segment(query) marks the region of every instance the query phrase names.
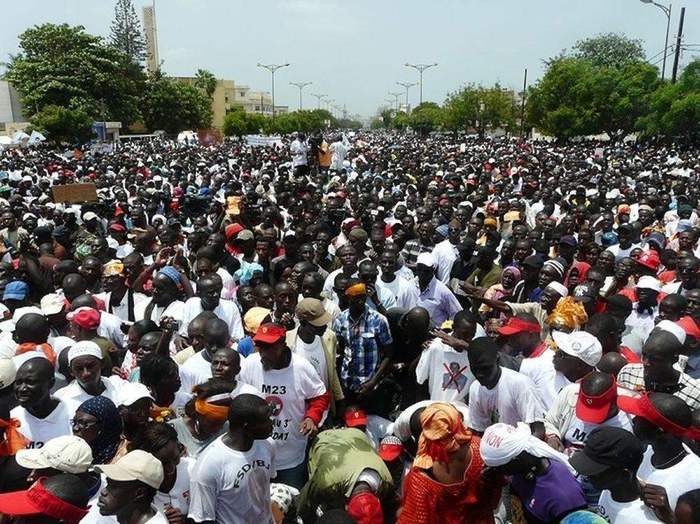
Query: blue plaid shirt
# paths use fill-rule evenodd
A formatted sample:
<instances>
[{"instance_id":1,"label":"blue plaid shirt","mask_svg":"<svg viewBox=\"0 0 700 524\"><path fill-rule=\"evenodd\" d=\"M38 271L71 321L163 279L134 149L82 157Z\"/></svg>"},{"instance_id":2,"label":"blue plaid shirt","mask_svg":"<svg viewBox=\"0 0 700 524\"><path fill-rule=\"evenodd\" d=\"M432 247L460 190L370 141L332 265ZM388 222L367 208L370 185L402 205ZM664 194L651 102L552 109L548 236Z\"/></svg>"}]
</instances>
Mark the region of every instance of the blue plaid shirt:
<instances>
[{"instance_id":1,"label":"blue plaid shirt","mask_svg":"<svg viewBox=\"0 0 700 524\"><path fill-rule=\"evenodd\" d=\"M392 343L388 322L384 316L366 306L365 311L358 320L351 319L349 309L342 312L333 324L333 329L339 342L344 348L344 352L341 370L341 380L344 386L352 390L358 389L360 385L370 379L376 372L381 361L379 346L386 346Z\"/></svg>"}]
</instances>

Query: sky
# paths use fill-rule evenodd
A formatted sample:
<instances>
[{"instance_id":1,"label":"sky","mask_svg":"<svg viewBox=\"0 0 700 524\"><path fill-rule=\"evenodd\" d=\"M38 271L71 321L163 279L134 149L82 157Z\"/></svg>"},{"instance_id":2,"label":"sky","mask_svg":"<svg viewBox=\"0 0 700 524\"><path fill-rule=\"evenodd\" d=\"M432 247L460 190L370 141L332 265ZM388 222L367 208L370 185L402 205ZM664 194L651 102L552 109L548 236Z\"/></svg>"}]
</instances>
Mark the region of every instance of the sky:
<instances>
[{"instance_id":1,"label":"sky","mask_svg":"<svg viewBox=\"0 0 700 524\"><path fill-rule=\"evenodd\" d=\"M316 107L317 101L310 93L326 94L349 113L369 117L397 91L405 101L405 90L395 82L418 82L418 72L403 65L407 62L439 64L424 73L423 100L442 103L448 93L467 83L490 85L497 82L508 88L522 89L524 68L528 68L528 85L543 75L543 61L580 40L600 33L617 32L642 40L648 58L662 54L667 19L660 9L637 0L251 0L156 0L159 52L165 74L192 77L198 68L208 69L217 76L256 89L270 90L270 73L257 67L256 63L290 63L276 73L276 104L298 109L300 91L289 82L314 82L304 89L304 107ZM107 37L113 14L114 0L23 0L19 2L3 1L0 19L0 63L18 50L18 35L27 27L47 22L83 25L91 33ZM694 45L695 52L684 50L681 65L700 55L700 0L683 0L686 7L683 43ZM675 39L681 3L673 6L669 44ZM418 104L419 86L409 89L410 105ZM133 0L138 12L152 0ZM670 55L667 61L667 77L673 60Z\"/></svg>"}]
</instances>

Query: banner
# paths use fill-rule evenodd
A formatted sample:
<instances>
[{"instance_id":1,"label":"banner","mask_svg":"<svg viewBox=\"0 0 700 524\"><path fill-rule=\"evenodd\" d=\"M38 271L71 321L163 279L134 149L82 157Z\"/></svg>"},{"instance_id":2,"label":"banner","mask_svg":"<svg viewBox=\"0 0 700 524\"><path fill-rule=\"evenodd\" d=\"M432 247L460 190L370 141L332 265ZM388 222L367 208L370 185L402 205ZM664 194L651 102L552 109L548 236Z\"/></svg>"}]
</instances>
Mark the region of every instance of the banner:
<instances>
[{"instance_id":1,"label":"banner","mask_svg":"<svg viewBox=\"0 0 700 524\"><path fill-rule=\"evenodd\" d=\"M246 143L251 146L282 146L283 144L280 136L274 136L252 135L246 135Z\"/></svg>"},{"instance_id":2,"label":"banner","mask_svg":"<svg viewBox=\"0 0 700 524\"><path fill-rule=\"evenodd\" d=\"M91 202L98 201L95 184L91 183L81 183L77 184L57 185L52 187L53 198L55 203L72 203Z\"/></svg>"}]
</instances>

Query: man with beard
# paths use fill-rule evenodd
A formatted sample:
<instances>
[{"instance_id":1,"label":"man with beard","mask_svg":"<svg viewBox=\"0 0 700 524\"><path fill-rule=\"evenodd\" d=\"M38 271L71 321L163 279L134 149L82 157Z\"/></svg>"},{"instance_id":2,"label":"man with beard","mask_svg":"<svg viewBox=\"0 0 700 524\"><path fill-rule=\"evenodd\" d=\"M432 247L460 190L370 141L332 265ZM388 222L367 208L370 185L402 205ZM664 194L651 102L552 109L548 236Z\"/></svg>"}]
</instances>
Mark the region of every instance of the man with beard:
<instances>
[{"instance_id":1,"label":"man with beard","mask_svg":"<svg viewBox=\"0 0 700 524\"><path fill-rule=\"evenodd\" d=\"M306 480L306 473L305 453L308 437L315 435L326 411L330 403L330 395L320 377L312 365L304 358L292 352L286 343L286 331L282 325L269 323L260 325L253 339L258 351L244 360L242 371L239 375L239 380L260 390L273 408L273 429L272 438L275 443L275 458L274 465L277 470L276 481L301 489Z\"/></svg>"}]
</instances>

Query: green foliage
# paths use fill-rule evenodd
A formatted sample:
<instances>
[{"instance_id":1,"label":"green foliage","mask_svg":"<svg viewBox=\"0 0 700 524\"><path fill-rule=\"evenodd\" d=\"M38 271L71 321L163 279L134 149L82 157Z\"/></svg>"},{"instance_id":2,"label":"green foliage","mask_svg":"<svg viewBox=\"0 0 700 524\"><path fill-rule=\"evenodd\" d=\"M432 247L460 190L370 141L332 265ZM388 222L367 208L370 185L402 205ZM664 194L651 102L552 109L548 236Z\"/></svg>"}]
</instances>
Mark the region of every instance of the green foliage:
<instances>
[{"instance_id":1,"label":"green foliage","mask_svg":"<svg viewBox=\"0 0 700 524\"><path fill-rule=\"evenodd\" d=\"M211 126L212 114L210 99L199 88L159 75L155 75L148 80L144 90L141 102L141 110L146 127L151 130L157 130L162 129L169 133L175 133L187 129L194 129L207 128Z\"/></svg>"},{"instance_id":2,"label":"green foliage","mask_svg":"<svg viewBox=\"0 0 700 524\"><path fill-rule=\"evenodd\" d=\"M482 137L487 129L503 128L507 130L514 130L517 111L512 93L503 89L498 83L488 88L480 86L469 85L454 93L449 94L443 109L443 124L446 129L454 131L461 130L476 130Z\"/></svg>"},{"instance_id":3,"label":"green foliage","mask_svg":"<svg viewBox=\"0 0 700 524\"><path fill-rule=\"evenodd\" d=\"M631 39L622 34L610 33L595 35L597 36L579 41L573 47L572 57L589 61L593 65L598 67L623 68L629 64L644 61L646 57L642 45L642 41L638 39Z\"/></svg>"},{"instance_id":4,"label":"green foliage","mask_svg":"<svg viewBox=\"0 0 700 524\"><path fill-rule=\"evenodd\" d=\"M145 59L146 51L146 46L139 18L136 13L132 0L117 0L115 7L115 12L110 31L110 36L109 41L112 46L128 58L129 62L140 63Z\"/></svg>"},{"instance_id":5,"label":"green foliage","mask_svg":"<svg viewBox=\"0 0 700 524\"><path fill-rule=\"evenodd\" d=\"M310 111L306 110L277 114L274 120L270 117L255 113L245 113L242 108L235 108L227 113L224 122L223 131L226 136L242 136L248 134L256 134L261 131L266 134L287 134L296 131L309 133L324 129L341 127L339 123L328 111L319 109ZM346 121L347 127L362 127L360 122Z\"/></svg>"},{"instance_id":6,"label":"green foliage","mask_svg":"<svg viewBox=\"0 0 700 524\"><path fill-rule=\"evenodd\" d=\"M415 108L411 113L409 119L409 125L415 132L424 136L438 128L441 124L443 111L437 104L430 102L425 102Z\"/></svg>"},{"instance_id":7,"label":"green foliage","mask_svg":"<svg viewBox=\"0 0 700 524\"><path fill-rule=\"evenodd\" d=\"M392 123L392 127L393 127L399 130L404 130L410 126L410 115L402 111L395 114Z\"/></svg>"},{"instance_id":8,"label":"green foliage","mask_svg":"<svg viewBox=\"0 0 700 524\"><path fill-rule=\"evenodd\" d=\"M543 132L564 140L579 136L606 132L614 140L634 131L638 120L648 114L652 94L659 84L657 68L642 62L630 62L620 67L595 66L591 61L580 58L564 58L551 62L543 77L530 90L527 107L528 122Z\"/></svg>"},{"instance_id":9,"label":"green foliage","mask_svg":"<svg viewBox=\"0 0 700 524\"><path fill-rule=\"evenodd\" d=\"M47 106L54 105L70 108L80 108L93 118L100 120L116 120L128 125L139 117L138 100L145 78L139 67L116 49L105 44L102 39L86 33L82 26L43 24L26 30L19 36L20 54L11 57L5 77L19 90L26 113L31 117Z\"/></svg>"},{"instance_id":10,"label":"green foliage","mask_svg":"<svg viewBox=\"0 0 700 524\"><path fill-rule=\"evenodd\" d=\"M669 137L681 137L696 140L700 139L700 58L688 64L676 84L664 84L649 97L651 110L648 115L638 120L637 126L643 136L648 137L658 135Z\"/></svg>"},{"instance_id":11,"label":"green foliage","mask_svg":"<svg viewBox=\"0 0 700 524\"><path fill-rule=\"evenodd\" d=\"M202 90L207 96L207 97L211 99L213 94L216 89L217 83L217 79L210 71L202 69L198 69L196 75L195 86Z\"/></svg>"},{"instance_id":12,"label":"green foliage","mask_svg":"<svg viewBox=\"0 0 700 524\"><path fill-rule=\"evenodd\" d=\"M48 140L56 144L64 143L87 142L92 136L92 129L93 119L82 109L71 109L64 107L53 105L49 105L44 107L40 112L35 114L31 120L32 127L45 134Z\"/></svg>"}]
</instances>

